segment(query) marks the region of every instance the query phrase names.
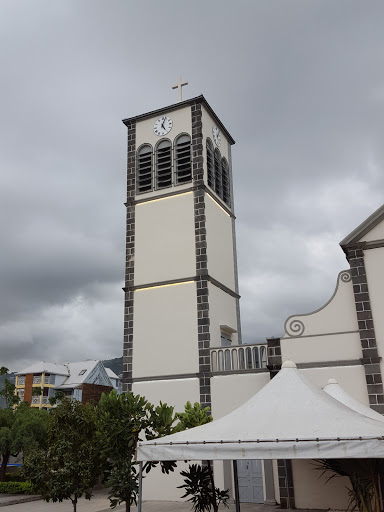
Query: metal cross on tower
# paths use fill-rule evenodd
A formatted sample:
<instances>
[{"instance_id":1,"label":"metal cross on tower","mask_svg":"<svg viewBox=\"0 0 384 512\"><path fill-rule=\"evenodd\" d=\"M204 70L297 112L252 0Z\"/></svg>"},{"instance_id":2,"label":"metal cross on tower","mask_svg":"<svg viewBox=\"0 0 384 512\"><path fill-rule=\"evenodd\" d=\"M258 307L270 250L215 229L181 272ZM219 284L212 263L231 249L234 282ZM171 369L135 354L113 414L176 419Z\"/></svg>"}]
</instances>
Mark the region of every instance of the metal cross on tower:
<instances>
[{"instance_id":1,"label":"metal cross on tower","mask_svg":"<svg viewBox=\"0 0 384 512\"><path fill-rule=\"evenodd\" d=\"M187 83L189 82L182 82L182 79L180 75L179 78L178 84L177 84L173 86L172 85L172 89L178 89L178 101L181 102L182 100L182 87L189 84Z\"/></svg>"}]
</instances>

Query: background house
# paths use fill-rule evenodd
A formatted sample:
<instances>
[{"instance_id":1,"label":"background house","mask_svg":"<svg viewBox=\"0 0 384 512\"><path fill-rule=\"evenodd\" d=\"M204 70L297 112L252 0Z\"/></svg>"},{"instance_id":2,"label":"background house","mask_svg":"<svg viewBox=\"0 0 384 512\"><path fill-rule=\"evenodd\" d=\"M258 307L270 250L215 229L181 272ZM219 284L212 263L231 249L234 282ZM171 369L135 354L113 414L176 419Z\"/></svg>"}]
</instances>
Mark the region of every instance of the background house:
<instances>
[{"instance_id":1,"label":"background house","mask_svg":"<svg viewBox=\"0 0 384 512\"><path fill-rule=\"evenodd\" d=\"M108 373L101 360L87 360L63 364L59 364L41 361L34 364L16 373L15 392L23 401L29 402L32 407L45 408L50 408L49 398L55 396L56 391L61 391L68 397L84 403L91 401L98 402L103 391L107 393L114 389L119 390L119 378L115 373L108 369ZM41 388L43 394L34 393L34 388Z\"/></svg>"}]
</instances>

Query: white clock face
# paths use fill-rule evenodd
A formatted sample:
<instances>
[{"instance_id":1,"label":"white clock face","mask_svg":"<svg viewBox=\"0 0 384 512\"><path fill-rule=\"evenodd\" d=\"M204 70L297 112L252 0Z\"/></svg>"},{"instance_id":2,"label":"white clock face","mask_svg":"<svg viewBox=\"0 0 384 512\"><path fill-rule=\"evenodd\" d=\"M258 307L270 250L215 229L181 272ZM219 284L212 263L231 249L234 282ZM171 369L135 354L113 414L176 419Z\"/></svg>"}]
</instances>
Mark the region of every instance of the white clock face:
<instances>
[{"instance_id":1,"label":"white clock face","mask_svg":"<svg viewBox=\"0 0 384 512\"><path fill-rule=\"evenodd\" d=\"M171 118L167 116L163 116L156 120L154 124L154 133L159 136L163 136L169 133L172 128L173 124L172 120Z\"/></svg>"},{"instance_id":2,"label":"white clock face","mask_svg":"<svg viewBox=\"0 0 384 512\"><path fill-rule=\"evenodd\" d=\"M219 146L220 146L221 142L220 132L217 126L215 124L212 129L213 138L216 145Z\"/></svg>"}]
</instances>

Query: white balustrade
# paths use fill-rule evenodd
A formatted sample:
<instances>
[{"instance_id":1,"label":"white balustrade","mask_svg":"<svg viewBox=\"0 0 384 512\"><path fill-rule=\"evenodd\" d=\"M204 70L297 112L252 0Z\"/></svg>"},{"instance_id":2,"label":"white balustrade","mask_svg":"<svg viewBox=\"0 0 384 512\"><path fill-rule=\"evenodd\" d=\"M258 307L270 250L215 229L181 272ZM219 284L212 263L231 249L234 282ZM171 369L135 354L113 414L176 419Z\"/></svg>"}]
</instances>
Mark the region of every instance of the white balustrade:
<instances>
[{"instance_id":1,"label":"white balustrade","mask_svg":"<svg viewBox=\"0 0 384 512\"><path fill-rule=\"evenodd\" d=\"M258 344L256 345L240 345L218 348L213 348L210 350L211 360L211 372L236 371L267 368L267 344Z\"/></svg>"},{"instance_id":2,"label":"white balustrade","mask_svg":"<svg viewBox=\"0 0 384 512\"><path fill-rule=\"evenodd\" d=\"M18 379L17 383L19 384L17 385L25 385L25 376L19 376Z\"/></svg>"}]
</instances>

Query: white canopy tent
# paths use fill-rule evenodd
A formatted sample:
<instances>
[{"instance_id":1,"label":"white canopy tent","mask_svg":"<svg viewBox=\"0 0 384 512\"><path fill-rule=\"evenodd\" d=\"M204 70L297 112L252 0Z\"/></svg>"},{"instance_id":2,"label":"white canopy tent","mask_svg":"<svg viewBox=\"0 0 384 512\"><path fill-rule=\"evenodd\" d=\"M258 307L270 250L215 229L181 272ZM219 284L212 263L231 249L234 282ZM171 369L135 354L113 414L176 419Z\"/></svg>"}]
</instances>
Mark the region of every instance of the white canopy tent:
<instances>
[{"instance_id":1,"label":"white canopy tent","mask_svg":"<svg viewBox=\"0 0 384 512\"><path fill-rule=\"evenodd\" d=\"M324 391L351 409L363 415L381 422L384 422L384 418L383 416L354 398L345 391L338 383L334 378L328 379L328 383L323 389Z\"/></svg>"},{"instance_id":2,"label":"white canopy tent","mask_svg":"<svg viewBox=\"0 0 384 512\"><path fill-rule=\"evenodd\" d=\"M137 461L160 460L228 460L251 459L305 459L328 458L384 458L384 423L355 411L323 391L304 376L290 360L282 364L282 370L254 396L244 404L224 417L202 426L191 429L152 441L139 442L137 452Z\"/></svg>"}]
</instances>

